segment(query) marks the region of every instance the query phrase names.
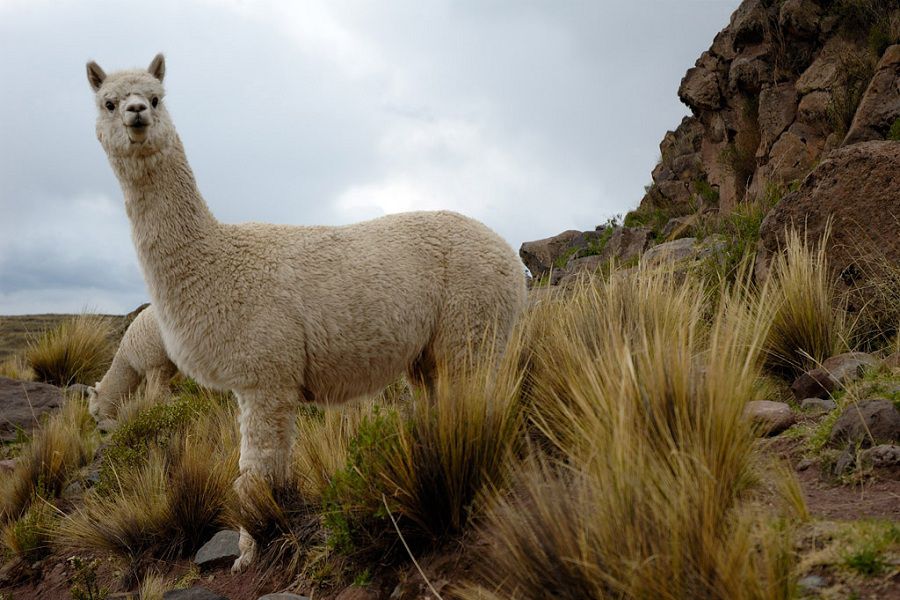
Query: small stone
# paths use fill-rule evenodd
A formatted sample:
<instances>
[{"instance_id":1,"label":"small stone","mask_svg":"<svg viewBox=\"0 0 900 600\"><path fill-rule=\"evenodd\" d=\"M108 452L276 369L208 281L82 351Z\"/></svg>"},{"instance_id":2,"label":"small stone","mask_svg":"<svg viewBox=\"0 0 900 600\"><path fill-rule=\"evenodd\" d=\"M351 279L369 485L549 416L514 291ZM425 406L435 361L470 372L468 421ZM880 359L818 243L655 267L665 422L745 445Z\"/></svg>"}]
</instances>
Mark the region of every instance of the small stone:
<instances>
[{"instance_id":1,"label":"small stone","mask_svg":"<svg viewBox=\"0 0 900 600\"><path fill-rule=\"evenodd\" d=\"M745 417L750 419L760 434L768 436L775 435L785 430L795 423L796 419L789 406L785 403L762 400L748 402L744 411Z\"/></svg>"},{"instance_id":2,"label":"small stone","mask_svg":"<svg viewBox=\"0 0 900 600\"><path fill-rule=\"evenodd\" d=\"M163 594L163 600L228 600L227 597L212 591L202 586L197 586L187 589L174 590L168 591Z\"/></svg>"},{"instance_id":3,"label":"small stone","mask_svg":"<svg viewBox=\"0 0 900 600\"><path fill-rule=\"evenodd\" d=\"M875 444L896 442L900 437L900 413L890 400L876 398L849 405L842 413L833 426L829 440L831 446L838 446L846 442L867 447Z\"/></svg>"},{"instance_id":4,"label":"small stone","mask_svg":"<svg viewBox=\"0 0 900 600\"><path fill-rule=\"evenodd\" d=\"M804 410L820 410L828 412L836 409L837 405L835 401L830 399L812 398L806 398L801 403L801 408Z\"/></svg>"},{"instance_id":5,"label":"small stone","mask_svg":"<svg viewBox=\"0 0 900 600\"><path fill-rule=\"evenodd\" d=\"M230 564L240 556L239 541L239 532L232 530L223 530L218 532L205 544L199 549L195 556L194 561L201 569L208 569Z\"/></svg>"},{"instance_id":6,"label":"small stone","mask_svg":"<svg viewBox=\"0 0 900 600\"><path fill-rule=\"evenodd\" d=\"M822 577L817 575L808 575L808 576L801 578L797 583L800 588L807 590L816 590L825 587L827 584L826 580Z\"/></svg>"},{"instance_id":7,"label":"small stone","mask_svg":"<svg viewBox=\"0 0 900 600\"><path fill-rule=\"evenodd\" d=\"M16 459L7 459L5 460L0 460L0 473L8 473L14 471L16 466Z\"/></svg>"},{"instance_id":8,"label":"small stone","mask_svg":"<svg viewBox=\"0 0 900 600\"><path fill-rule=\"evenodd\" d=\"M281 592L279 593L275 593L267 594L258 598L258 600L309 600L308 596L303 596L291 593Z\"/></svg>"},{"instance_id":9,"label":"small stone","mask_svg":"<svg viewBox=\"0 0 900 600\"><path fill-rule=\"evenodd\" d=\"M796 469L798 471L804 471L811 467L815 464L815 460L808 458L803 459L797 464Z\"/></svg>"}]
</instances>

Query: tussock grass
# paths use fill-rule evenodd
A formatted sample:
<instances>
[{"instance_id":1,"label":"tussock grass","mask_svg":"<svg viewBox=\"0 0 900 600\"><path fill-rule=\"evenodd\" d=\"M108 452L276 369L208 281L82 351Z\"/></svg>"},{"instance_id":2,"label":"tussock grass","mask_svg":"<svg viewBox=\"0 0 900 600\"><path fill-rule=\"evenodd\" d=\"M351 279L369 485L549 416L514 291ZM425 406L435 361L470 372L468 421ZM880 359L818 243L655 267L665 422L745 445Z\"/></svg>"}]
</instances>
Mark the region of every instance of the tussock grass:
<instances>
[{"instance_id":1,"label":"tussock grass","mask_svg":"<svg viewBox=\"0 0 900 600\"><path fill-rule=\"evenodd\" d=\"M532 405L532 419L555 448L549 457L536 455L523 470L511 493L499 495L487 513L483 536L490 545L481 575L486 585L460 591L465 598L788 598L790 593L790 549L783 531L773 534L765 520L745 500L754 478L753 433L742 415L745 403L753 398L760 375L762 346L771 318L766 289L754 297L742 279L710 303L704 284L663 270L641 270L631 276L616 276L578 288L571 300L558 302L554 328L537 345L534 395L543 401Z\"/></svg>"},{"instance_id":2,"label":"tussock grass","mask_svg":"<svg viewBox=\"0 0 900 600\"><path fill-rule=\"evenodd\" d=\"M7 552L30 563L38 560L49 554L51 547L51 538L56 518L55 509L52 505L42 499L38 500L30 505L21 516L7 523L0 528L0 542Z\"/></svg>"},{"instance_id":3,"label":"tussock grass","mask_svg":"<svg viewBox=\"0 0 900 600\"><path fill-rule=\"evenodd\" d=\"M25 381L32 381L35 377L35 373L22 355L17 354L7 358L0 363L0 376Z\"/></svg>"},{"instance_id":4,"label":"tussock grass","mask_svg":"<svg viewBox=\"0 0 900 600\"><path fill-rule=\"evenodd\" d=\"M778 292L773 299L778 306L766 345L766 356L768 367L789 379L815 366L831 356L847 350L847 344L851 337L851 329L846 313L837 303L837 289L829 268L825 247L827 235L812 249L796 230L791 229L786 235L784 252L775 256L772 265L773 290Z\"/></svg>"},{"instance_id":5,"label":"tussock grass","mask_svg":"<svg viewBox=\"0 0 900 600\"><path fill-rule=\"evenodd\" d=\"M460 535L476 511L483 493L506 482L512 458L521 439L521 420L516 401L519 383L513 354L497 373L492 373L495 358L471 366L466 376L452 380L446 376L439 376L432 397L414 398L407 408L375 410L362 421L351 443L347 463L333 478L325 496L326 522L332 542L345 553L357 556L381 555L382 560L406 560L390 516L396 519L406 541L415 552L434 548Z\"/></svg>"},{"instance_id":6,"label":"tussock grass","mask_svg":"<svg viewBox=\"0 0 900 600\"><path fill-rule=\"evenodd\" d=\"M97 447L99 440L85 402L77 399L70 399L59 413L52 416L37 430L32 438L24 447L13 472L0 480L0 522L14 520L21 516L37 498L51 500L59 496L74 473L90 461Z\"/></svg>"},{"instance_id":7,"label":"tussock grass","mask_svg":"<svg viewBox=\"0 0 900 600\"><path fill-rule=\"evenodd\" d=\"M238 434L233 412L223 409L196 418L189 426L173 435L167 444L151 447L144 461L125 469L114 470L116 485L111 489L94 490L85 497L83 504L63 519L59 527L58 544L67 550L108 553L120 558L136 572L147 558L173 558L187 555L195 551L228 521L229 510L234 501L232 483L237 475Z\"/></svg>"},{"instance_id":8,"label":"tussock grass","mask_svg":"<svg viewBox=\"0 0 900 600\"><path fill-rule=\"evenodd\" d=\"M102 377L111 362L115 349L112 340L113 329L107 318L84 313L66 320L32 340L25 351L25 358L38 380L60 386L65 386L76 382L91 385Z\"/></svg>"}]
</instances>

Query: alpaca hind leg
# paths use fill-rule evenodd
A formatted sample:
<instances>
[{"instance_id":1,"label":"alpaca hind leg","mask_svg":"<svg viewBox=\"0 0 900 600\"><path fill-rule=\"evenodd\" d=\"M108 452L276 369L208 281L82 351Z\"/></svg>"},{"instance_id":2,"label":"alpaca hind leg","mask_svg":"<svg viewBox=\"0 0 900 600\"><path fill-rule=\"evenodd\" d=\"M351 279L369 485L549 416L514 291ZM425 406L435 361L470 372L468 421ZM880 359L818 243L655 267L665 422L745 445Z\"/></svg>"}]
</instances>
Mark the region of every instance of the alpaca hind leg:
<instances>
[{"instance_id":1,"label":"alpaca hind leg","mask_svg":"<svg viewBox=\"0 0 900 600\"><path fill-rule=\"evenodd\" d=\"M255 485L254 479L260 478L272 486L279 486L288 483L290 468L290 461L295 433L295 407L294 396L289 392L268 391L241 392L237 395L238 399L241 442L239 466L240 474L234 485L240 504L245 507L252 497L248 492L249 486ZM241 572L256 559L257 547L252 535L241 526L239 543L240 555L232 565L232 572Z\"/></svg>"}]
</instances>

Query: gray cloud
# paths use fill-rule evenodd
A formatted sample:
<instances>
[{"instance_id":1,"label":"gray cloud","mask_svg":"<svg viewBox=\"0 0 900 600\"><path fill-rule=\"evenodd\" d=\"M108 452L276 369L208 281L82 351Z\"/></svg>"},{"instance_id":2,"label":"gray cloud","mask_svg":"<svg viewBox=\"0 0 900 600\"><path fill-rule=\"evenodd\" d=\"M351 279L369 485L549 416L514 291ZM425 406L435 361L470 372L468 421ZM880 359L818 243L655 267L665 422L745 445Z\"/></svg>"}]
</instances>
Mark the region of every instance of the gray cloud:
<instances>
[{"instance_id":1,"label":"gray cloud","mask_svg":"<svg viewBox=\"0 0 900 600\"><path fill-rule=\"evenodd\" d=\"M159 49L168 53L167 101L206 199L219 218L230 223L250 220L305 224L345 224L397 210L451 208L475 216L499 231L512 245L572 227L587 228L636 206L657 156L659 139L687 113L675 95L681 77L726 21L739 1L513 2L492 1L359 3L221 0L53 3L30 0L0 1L0 215L0 314L76 310L85 306L122 313L146 298L117 184L93 132L94 111L83 63L93 57L108 70L145 65Z\"/></svg>"}]
</instances>

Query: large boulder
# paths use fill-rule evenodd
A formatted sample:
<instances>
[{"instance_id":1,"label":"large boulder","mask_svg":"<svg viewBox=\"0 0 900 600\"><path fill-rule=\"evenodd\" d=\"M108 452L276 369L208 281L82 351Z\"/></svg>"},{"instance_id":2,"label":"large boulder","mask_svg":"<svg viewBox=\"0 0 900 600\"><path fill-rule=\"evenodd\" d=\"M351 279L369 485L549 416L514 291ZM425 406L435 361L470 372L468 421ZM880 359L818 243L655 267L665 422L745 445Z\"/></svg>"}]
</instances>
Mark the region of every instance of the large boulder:
<instances>
[{"instance_id":1,"label":"large boulder","mask_svg":"<svg viewBox=\"0 0 900 600\"><path fill-rule=\"evenodd\" d=\"M540 278L550 271L556 258L561 255L572 241L581 236L582 232L575 230L568 230L551 237L533 241L525 242L520 247L519 254L523 262L534 278Z\"/></svg>"},{"instance_id":2,"label":"large boulder","mask_svg":"<svg viewBox=\"0 0 900 600\"><path fill-rule=\"evenodd\" d=\"M65 402L65 397L62 391L55 386L43 383L22 381L4 377L0 377L0 429L0 440L7 441L15 439L18 430L30 431L37 426L42 415L56 410Z\"/></svg>"},{"instance_id":3,"label":"large boulder","mask_svg":"<svg viewBox=\"0 0 900 600\"><path fill-rule=\"evenodd\" d=\"M844 145L852 144L864 141L885 139L894 121L900 118L900 50L899 43L888 48L883 55L859 105L844 141Z\"/></svg>"},{"instance_id":4,"label":"large boulder","mask_svg":"<svg viewBox=\"0 0 900 600\"><path fill-rule=\"evenodd\" d=\"M845 443L858 444L865 447L873 445L897 442L900 438L900 413L891 400L875 398L852 404L845 409L834 424L829 439L830 445L837 446Z\"/></svg>"},{"instance_id":5,"label":"large boulder","mask_svg":"<svg viewBox=\"0 0 900 600\"><path fill-rule=\"evenodd\" d=\"M830 223L831 231L826 248L830 265L849 283L853 283L863 290L866 278L879 276L886 265L900 265L900 236L897 231L900 220L900 143L885 141L871 141L844 147L831 152L803 182L799 190L785 196L766 216L760 228L756 267L756 276L762 280L767 276L772 258L783 246L785 229L792 226L804 231L810 240L820 240Z\"/></svg>"}]
</instances>

